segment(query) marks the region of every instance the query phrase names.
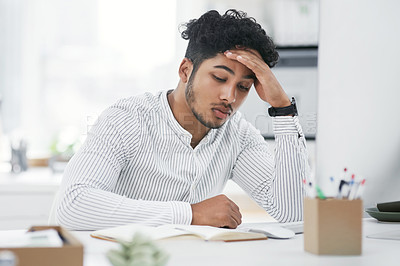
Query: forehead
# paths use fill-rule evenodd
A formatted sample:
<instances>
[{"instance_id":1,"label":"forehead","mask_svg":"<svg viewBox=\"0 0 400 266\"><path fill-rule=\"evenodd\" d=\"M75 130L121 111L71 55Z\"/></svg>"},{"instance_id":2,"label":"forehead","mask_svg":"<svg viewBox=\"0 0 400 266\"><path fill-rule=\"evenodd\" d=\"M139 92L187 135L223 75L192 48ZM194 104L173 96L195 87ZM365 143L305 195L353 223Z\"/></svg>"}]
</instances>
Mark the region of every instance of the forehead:
<instances>
[{"instance_id":1,"label":"forehead","mask_svg":"<svg viewBox=\"0 0 400 266\"><path fill-rule=\"evenodd\" d=\"M200 66L204 70L220 69L222 71L227 71L220 68L216 68L216 66L225 66L231 69L235 72L235 75L250 75L254 73L251 70L241 63L235 60L229 59L223 54L222 53L218 53L215 57L208 59L204 60Z\"/></svg>"}]
</instances>

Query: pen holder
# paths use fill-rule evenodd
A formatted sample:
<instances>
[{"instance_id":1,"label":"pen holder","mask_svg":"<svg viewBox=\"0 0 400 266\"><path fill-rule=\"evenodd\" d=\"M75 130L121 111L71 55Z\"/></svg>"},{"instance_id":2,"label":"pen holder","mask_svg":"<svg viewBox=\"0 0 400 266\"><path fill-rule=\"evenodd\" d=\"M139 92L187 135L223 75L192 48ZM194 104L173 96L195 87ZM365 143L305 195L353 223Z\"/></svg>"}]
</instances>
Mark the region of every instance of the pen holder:
<instances>
[{"instance_id":1,"label":"pen holder","mask_svg":"<svg viewBox=\"0 0 400 266\"><path fill-rule=\"evenodd\" d=\"M311 198L306 197L304 201L304 250L319 255L360 255L362 251L362 200L359 199L353 200L330 198L327 199Z\"/></svg>"}]
</instances>

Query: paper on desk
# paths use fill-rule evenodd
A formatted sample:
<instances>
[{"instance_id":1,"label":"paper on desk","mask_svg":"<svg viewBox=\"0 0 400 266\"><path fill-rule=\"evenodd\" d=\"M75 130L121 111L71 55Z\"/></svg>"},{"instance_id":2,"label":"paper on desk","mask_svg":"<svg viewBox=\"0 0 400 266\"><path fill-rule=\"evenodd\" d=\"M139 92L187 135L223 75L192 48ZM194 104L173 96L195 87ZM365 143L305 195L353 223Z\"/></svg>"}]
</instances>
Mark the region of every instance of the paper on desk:
<instances>
[{"instance_id":1,"label":"paper on desk","mask_svg":"<svg viewBox=\"0 0 400 266\"><path fill-rule=\"evenodd\" d=\"M400 240L400 230L396 230L394 231L385 232L369 235L368 234L367 238L384 239L393 240Z\"/></svg>"},{"instance_id":2,"label":"paper on desk","mask_svg":"<svg viewBox=\"0 0 400 266\"><path fill-rule=\"evenodd\" d=\"M278 222L271 222L251 223L245 223L241 224L238 228L242 228L259 229L266 229L270 226L277 226L282 227L288 229L292 231L296 234L299 234L304 232L304 223L303 221L299 221L297 222L280 223Z\"/></svg>"},{"instance_id":3,"label":"paper on desk","mask_svg":"<svg viewBox=\"0 0 400 266\"><path fill-rule=\"evenodd\" d=\"M0 248L5 248L28 247L59 247L63 246L63 241L59 236L57 231L53 229L45 230L31 232L17 232L13 231L8 234L4 235L0 240Z\"/></svg>"}]
</instances>

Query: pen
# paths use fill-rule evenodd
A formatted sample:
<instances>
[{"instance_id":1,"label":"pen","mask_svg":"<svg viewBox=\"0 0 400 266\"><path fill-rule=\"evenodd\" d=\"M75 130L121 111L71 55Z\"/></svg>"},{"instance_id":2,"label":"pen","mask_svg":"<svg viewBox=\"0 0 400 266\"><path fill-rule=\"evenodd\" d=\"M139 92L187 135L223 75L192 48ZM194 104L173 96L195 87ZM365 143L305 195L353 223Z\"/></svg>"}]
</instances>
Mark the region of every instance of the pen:
<instances>
[{"instance_id":1,"label":"pen","mask_svg":"<svg viewBox=\"0 0 400 266\"><path fill-rule=\"evenodd\" d=\"M330 177L330 181L331 183L333 188L337 187L336 186L335 178L332 176Z\"/></svg>"},{"instance_id":2,"label":"pen","mask_svg":"<svg viewBox=\"0 0 400 266\"><path fill-rule=\"evenodd\" d=\"M316 190L317 194L317 196L321 199L326 199L326 197L323 192L318 185L315 185Z\"/></svg>"},{"instance_id":3,"label":"pen","mask_svg":"<svg viewBox=\"0 0 400 266\"><path fill-rule=\"evenodd\" d=\"M365 179L363 179L358 187L356 195L356 199L361 197L362 194L364 189Z\"/></svg>"},{"instance_id":4,"label":"pen","mask_svg":"<svg viewBox=\"0 0 400 266\"><path fill-rule=\"evenodd\" d=\"M343 175L342 173L342 178L340 179L347 181L347 172L348 170L346 166L344 169Z\"/></svg>"},{"instance_id":5,"label":"pen","mask_svg":"<svg viewBox=\"0 0 400 266\"><path fill-rule=\"evenodd\" d=\"M309 187L309 188L311 192L311 197L315 197L315 195L312 182L310 182L308 183Z\"/></svg>"},{"instance_id":6,"label":"pen","mask_svg":"<svg viewBox=\"0 0 400 266\"><path fill-rule=\"evenodd\" d=\"M337 198L341 199L347 194L347 190L346 186L348 185L347 178L347 171L348 171L347 167L344 167L343 172L340 179L338 190Z\"/></svg>"},{"instance_id":7,"label":"pen","mask_svg":"<svg viewBox=\"0 0 400 266\"><path fill-rule=\"evenodd\" d=\"M361 182L354 182L352 189L350 193L349 198L351 200L355 199L357 192Z\"/></svg>"},{"instance_id":8,"label":"pen","mask_svg":"<svg viewBox=\"0 0 400 266\"><path fill-rule=\"evenodd\" d=\"M303 179L303 183L305 188L306 194L308 197L312 197L311 193L312 191L312 182L309 182L307 183L306 179Z\"/></svg>"},{"instance_id":9,"label":"pen","mask_svg":"<svg viewBox=\"0 0 400 266\"><path fill-rule=\"evenodd\" d=\"M347 195L346 191L347 193L349 183L347 181L343 180L341 180L339 186L337 198L343 198L344 193L345 194Z\"/></svg>"},{"instance_id":10,"label":"pen","mask_svg":"<svg viewBox=\"0 0 400 266\"><path fill-rule=\"evenodd\" d=\"M353 188L354 181L355 175L353 174L352 173L351 180L349 183L349 190L347 194L347 198L349 198Z\"/></svg>"},{"instance_id":11,"label":"pen","mask_svg":"<svg viewBox=\"0 0 400 266\"><path fill-rule=\"evenodd\" d=\"M309 193L306 180L304 178L303 180L304 187L306 194L306 196L309 196Z\"/></svg>"}]
</instances>

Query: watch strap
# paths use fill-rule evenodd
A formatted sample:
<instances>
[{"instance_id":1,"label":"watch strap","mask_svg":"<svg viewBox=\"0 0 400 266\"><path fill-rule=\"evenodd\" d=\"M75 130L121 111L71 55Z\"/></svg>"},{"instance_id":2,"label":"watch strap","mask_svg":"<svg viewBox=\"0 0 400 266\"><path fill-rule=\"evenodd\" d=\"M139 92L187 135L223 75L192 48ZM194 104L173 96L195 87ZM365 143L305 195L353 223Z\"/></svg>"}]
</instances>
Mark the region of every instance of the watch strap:
<instances>
[{"instance_id":1,"label":"watch strap","mask_svg":"<svg viewBox=\"0 0 400 266\"><path fill-rule=\"evenodd\" d=\"M271 117L280 116L290 116L288 115L297 116L298 114L297 109L296 102L294 97L292 97L291 105L284 107L277 107L279 108L274 107L270 107L268 110L268 112Z\"/></svg>"}]
</instances>

